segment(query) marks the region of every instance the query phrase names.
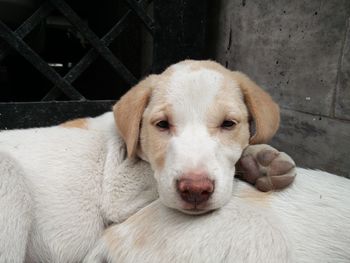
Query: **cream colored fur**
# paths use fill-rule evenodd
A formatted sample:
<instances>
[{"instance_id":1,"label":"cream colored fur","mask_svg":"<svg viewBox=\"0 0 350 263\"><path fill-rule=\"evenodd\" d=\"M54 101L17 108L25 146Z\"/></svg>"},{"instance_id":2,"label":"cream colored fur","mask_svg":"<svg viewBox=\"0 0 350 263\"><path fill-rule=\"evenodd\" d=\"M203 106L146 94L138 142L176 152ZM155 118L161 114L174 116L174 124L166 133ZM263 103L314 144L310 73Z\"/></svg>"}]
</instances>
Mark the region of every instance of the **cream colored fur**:
<instances>
[{"instance_id":1,"label":"cream colored fur","mask_svg":"<svg viewBox=\"0 0 350 263\"><path fill-rule=\"evenodd\" d=\"M87 120L88 129L56 127L21 130L5 131L0 131L0 262L80 262L93 246L108 224L121 222L156 198L158 193L154 189L152 180L144 181L143 174L151 174L148 163L136 171L130 170L126 173L129 160L125 161L126 152L124 143L115 127L113 114L109 112L99 117Z\"/></svg>"},{"instance_id":2,"label":"cream colored fur","mask_svg":"<svg viewBox=\"0 0 350 263\"><path fill-rule=\"evenodd\" d=\"M300 178L289 191L277 193L262 193L240 181L233 181L234 166L245 148L249 150L248 142L261 143L272 137L278 126L278 107L267 94L241 73L233 73L212 62L185 61L170 68L161 75L149 77L134 88L117 103L114 110L115 116L110 112L98 117L54 127L0 132L0 262L80 262L86 257L87 262L101 261L105 258L115 262L217 262L221 260L243 262L291 262L294 255L303 262L317 262L321 256L325 259L334 258L341 262L350 259L346 241L350 237L348 200L349 180L317 172L318 176L309 176L305 170L299 170ZM182 211L184 204L175 192L174 183L179 175L199 168L204 169L215 183L215 192L201 212L223 207L202 217L189 216L177 211ZM156 122L165 118L173 123L172 130L166 133L157 129ZM251 137L248 130L248 111L256 124L256 131ZM227 118L236 122L234 129L222 129L221 123ZM291 174L269 174L267 178L276 178L295 175L293 169Z\"/></svg>"},{"instance_id":3,"label":"cream colored fur","mask_svg":"<svg viewBox=\"0 0 350 263\"><path fill-rule=\"evenodd\" d=\"M291 187L280 192L262 193L243 182L236 181L230 202L222 208L204 216L189 216L165 207L158 201L154 202L137 213L121 224L113 226L106 231L103 237L84 262L101 262L105 259L109 262L210 262L264 262L269 263L276 262L301 262L306 263L317 262L341 262L345 263L350 261L349 243L350 239L350 180L324 172L298 168L296 180Z\"/></svg>"}]
</instances>

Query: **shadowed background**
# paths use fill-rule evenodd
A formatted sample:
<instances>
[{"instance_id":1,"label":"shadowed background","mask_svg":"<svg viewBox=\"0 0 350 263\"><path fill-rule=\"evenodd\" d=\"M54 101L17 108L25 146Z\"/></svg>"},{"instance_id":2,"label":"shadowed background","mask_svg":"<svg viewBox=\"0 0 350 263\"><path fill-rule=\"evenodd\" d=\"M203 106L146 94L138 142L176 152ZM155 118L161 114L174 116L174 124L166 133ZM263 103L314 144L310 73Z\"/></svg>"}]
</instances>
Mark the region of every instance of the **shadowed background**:
<instances>
[{"instance_id":1,"label":"shadowed background","mask_svg":"<svg viewBox=\"0 0 350 263\"><path fill-rule=\"evenodd\" d=\"M22 128L53 125L69 119L85 116L95 116L110 109L111 105L137 81L151 72L159 72L169 65L186 58L199 59L213 59L230 69L245 72L269 93L280 104L282 117L280 130L270 144L290 154L299 166L329 171L350 178L350 22L350 0L323 1L319 0L302 1L232 0L207 1L203 0L116 0L96 1L68 0L0 0L0 129ZM28 57L28 50L20 46L14 36L22 36L30 25L34 25L23 38L30 49L41 58L44 65L38 68L37 60L31 61ZM89 51L95 57L73 77L67 75ZM46 13L35 23L22 24L41 6ZM70 7L81 21L80 28L70 13ZM53 70L59 74L51 80L47 73Z\"/></svg>"}]
</instances>

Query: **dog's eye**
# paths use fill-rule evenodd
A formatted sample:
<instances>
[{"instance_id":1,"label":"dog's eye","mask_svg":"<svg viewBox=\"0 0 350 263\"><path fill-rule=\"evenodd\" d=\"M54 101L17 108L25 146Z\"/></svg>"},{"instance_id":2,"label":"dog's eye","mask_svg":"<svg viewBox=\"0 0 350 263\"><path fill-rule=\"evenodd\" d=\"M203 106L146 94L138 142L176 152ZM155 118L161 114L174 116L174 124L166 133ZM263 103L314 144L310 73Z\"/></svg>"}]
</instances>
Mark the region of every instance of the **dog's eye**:
<instances>
[{"instance_id":1,"label":"dog's eye","mask_svg":"<svg viewBox=\"0 0 350 263\"><path fill-rule=\"evenodd\" d=\"M230 120L224 120L221 125L221 128L226 129L230 129L234 128L234 127L237 123L237 122Z\"/></svg>"},{"instance_id":2,"label":"dog's eye","mask_svg":"<svg viewBox=\"0 0 350 263\"><path fill-rule=\"evenodd\" d=\"M163 130L168 130L170 125L169 126L169 122L165 120L164 120L157 122L156 126L160 129Z\"/></svg>"}]
</instances>

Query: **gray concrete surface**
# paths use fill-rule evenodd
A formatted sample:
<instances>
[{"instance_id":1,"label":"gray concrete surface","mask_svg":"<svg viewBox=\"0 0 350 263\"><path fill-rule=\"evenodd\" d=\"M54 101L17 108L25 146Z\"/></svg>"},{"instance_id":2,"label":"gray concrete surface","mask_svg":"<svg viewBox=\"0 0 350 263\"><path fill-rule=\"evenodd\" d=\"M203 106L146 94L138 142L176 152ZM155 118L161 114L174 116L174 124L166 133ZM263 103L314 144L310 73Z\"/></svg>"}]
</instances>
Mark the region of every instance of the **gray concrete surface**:
<instances>
[{"instance_id":1,"label":"gray concrete surface","mask_svg":"<svg viewBox=\"0 0 350 263\"><path fill-rule=\"evenodd\" d=\"M347 27L347 31L343 47L343 50L341 54L340 63L339 75L338 79L337 94L335 108L335 116L338 118L346 119L350 120L350 19L348 19Z\"/></svg>"},{"instance_id":2,"label":"gray concrete surface","mask_svg":"<svg viewBox=\"0 0 350 263\"><path fill-rule=\"evenodd\" d=\"M272 143L290 154L295 158L299 166L326 170L341 175L350 177L350 37L349 23L350 11L350 0L334 0L330 1L312 0L307 1L297 0L293 1L283 0L276 1L260 0L220 0L211 2L210 11L209 43L211 50L212 57L230 69L239 70L247 74L271 94L283 109L281 129Z\"/></svg>"},{"instance_id":3,"label":"gray concrete surface","mask_svg":"<svg viewBox=\"0 0 350 263\"><path fill-rule=\"evenodd\" d=\"M282 109L281 113L281 125L277 134L271 142L271 145L291 155L297 164L303 167L324 170L350 178L349 160L350 146L350 123L333 118L323 117L291 110Z\"/></svg>"}]
</instances>

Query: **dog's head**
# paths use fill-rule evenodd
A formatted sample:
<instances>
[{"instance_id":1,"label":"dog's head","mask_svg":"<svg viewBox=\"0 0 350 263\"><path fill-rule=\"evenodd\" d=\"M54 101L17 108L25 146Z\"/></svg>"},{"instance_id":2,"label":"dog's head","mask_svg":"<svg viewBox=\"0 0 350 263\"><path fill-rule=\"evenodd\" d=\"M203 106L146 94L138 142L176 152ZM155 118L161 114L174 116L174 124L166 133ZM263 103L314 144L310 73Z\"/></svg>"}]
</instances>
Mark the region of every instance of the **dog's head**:
<instances>
[{"instance_id":1,"label":"dog's head","mask_svg":"<svg viewBox=\"0 0 350 263\"><path fill-rule=\"evenodd\" d=\"M221 207L228 202L232 193L232 183L235 170L235 165L247 145L266 142L272 137L278 128L279 122L279 109L270 96L266 93L245 75L239 72L233 72L212 61L197 61L187 60L171 66L160 75L151 75L127 92L113 108L118 129L126 144L129 158L137 156L147 161L151 164L157 184L160 200L167 206L189 213L201 213ZM250 134L250 120L254 121L254 133Z\"/></svg>"}]
</instances>

